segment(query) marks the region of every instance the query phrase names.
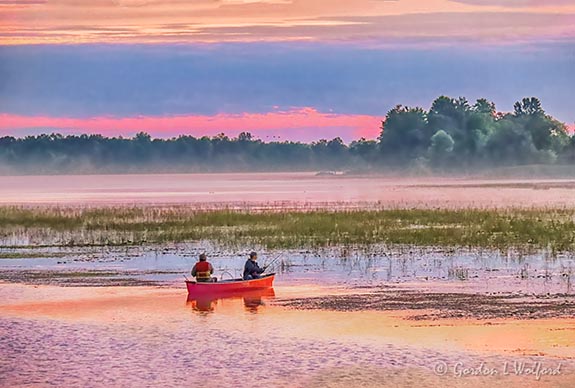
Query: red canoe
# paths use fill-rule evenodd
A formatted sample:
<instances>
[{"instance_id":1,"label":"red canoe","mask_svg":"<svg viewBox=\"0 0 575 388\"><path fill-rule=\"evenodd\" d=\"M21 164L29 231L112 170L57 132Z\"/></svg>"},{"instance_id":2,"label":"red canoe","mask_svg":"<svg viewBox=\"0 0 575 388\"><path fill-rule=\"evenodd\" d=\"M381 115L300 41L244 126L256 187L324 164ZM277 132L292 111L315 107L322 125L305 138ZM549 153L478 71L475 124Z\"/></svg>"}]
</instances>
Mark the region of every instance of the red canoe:
<instances>
[{"instance_id":1,"label":"red canoe","mask_svg":"<svg viewBox=\"0 0 575 388\"><path fill-rule=\"evenodd\" d=\"M235 279L212 282L204 282L186 281L187 290L189 295L219 295L229 293L235 293L243 291L247 291L264 289L272 287L275 276L273 272L272 274L265 275L260 278L251 280Z\"/></svg>"}]
</instances>

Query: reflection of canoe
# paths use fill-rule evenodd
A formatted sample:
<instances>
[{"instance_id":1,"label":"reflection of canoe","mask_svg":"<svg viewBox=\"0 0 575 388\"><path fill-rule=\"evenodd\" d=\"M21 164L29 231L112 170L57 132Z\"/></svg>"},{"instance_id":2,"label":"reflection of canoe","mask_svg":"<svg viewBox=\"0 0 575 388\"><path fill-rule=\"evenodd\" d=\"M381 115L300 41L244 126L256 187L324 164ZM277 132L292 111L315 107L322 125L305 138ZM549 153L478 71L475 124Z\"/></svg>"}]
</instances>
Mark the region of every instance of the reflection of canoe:
<instances>
[{"instance_id":1,"label":"reflection of canoe","mask_svg":"<svg viewBox=\"0 0 575 388\"><path fill-rule=\"evenodd\" d=\"M249 280L235 279L213 282L202 282L186 281L186 285L188 290L188 294L193 296L198 295L217 295L240 292L244 291L264 289L272 287L275 275L274 273L265 275L258 279Z\"/></svg>"},{"instance_id":2,"label":"reflection of canoe","mask_svg":"<svg viewBox=\"0 0 575 388\"><path fill-rule=\"evenodd\" d=\"M271 298L275 297L275 291L273 287L257 289L250 289L235 291L214 295L213 296L208 294L202 295L196 295L188 294L187 298L187 302L198 300L209 300L213 301L221 299L238 299L267 298Z\"/></svg>"},{"instance_id":3,"label":"reflection of canoe","mask_svg":"<svg viewBox=\"0 0 575 388\"><path fill-rule=\"evenodd\" d=\"M218 301L229 300L243 300L243 303L246 310L253 313L257 313L260 306L264 305L264 299L272 298L275 297L274 289L270 287L271 288L257 289L249 289L224 293L221 293L217 295L203 294L205 295L194 295L188 294L187 300L187 304L197 311L204 312L213 312L218 304Z\"/></svg>"}]
</instances>

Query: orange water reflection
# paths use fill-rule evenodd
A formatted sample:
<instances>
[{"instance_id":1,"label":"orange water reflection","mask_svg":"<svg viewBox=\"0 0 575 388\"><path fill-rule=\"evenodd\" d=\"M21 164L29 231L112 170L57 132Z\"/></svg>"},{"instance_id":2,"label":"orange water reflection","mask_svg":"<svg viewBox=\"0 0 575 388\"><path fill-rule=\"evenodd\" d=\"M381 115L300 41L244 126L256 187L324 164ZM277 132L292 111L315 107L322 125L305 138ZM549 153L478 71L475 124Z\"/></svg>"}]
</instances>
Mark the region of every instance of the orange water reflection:
<instances>
[{"instance_id":1,"label":"orange water reflection","mask_svg":"<svg viewBox=\"0 0 575 388\"><path fill-rule=\"evenodd\" d=\"M269 289L257 290L253 290L227 294L214 297L207 296L195 297L188 295L187 301L187 305L191 307L194 311L205 313L215 312L217 308L218 304L222 304L228 301L239 300L239 299L243 300L243 304L246 312L253 313L258 313L258 309L265 304L265 299L270 299L275 297L275 292L273 288L267 288Z\"/></svg>"},{"instance_id":2,"label":"orange water reflection","mask_svg":"<svg viewBox=\"0 0 575 388\"><path fill-rule=\"evenodd\" d=\"M0 317L18 317L37 320L49 319L70 323L88 323L92 325L122 325L128 327L161 327L166 332L179 330L182 326L193 327L206 324L227 331L234 331L238 325L255 326L263 333L291 339L322 341L339 341L365 345L390 344L448 351L460 350L494 354L543 355L575 359L575 319L562 318L558 319L519 320L510 318L487 321L463 319L446 319L429 321L411 320L412 311L366 311L344 312L288 309L272 303L275 297L283 298L298 297L307 294L345 293L343 289L330 290L316 286L279 286L272 289L209 299L186 299L185 289L134 287L102 288L40 287L0 284L0 292L8 297L0 303Z\"/></svg>"},{"instance_id":3,"label":"orange water reflection","mask_svg":"<svg viewBox=\"0 0 575 388\"><path fill-rule=\"evenodd\" d=\"M79 386L78 381L86 382L88 386L145 386L151 370L156 377L155 386L188 386L190 365L196 365L199 354L213 366L202 373L214 383L202 386L236 386L238 379L246 381L254 377L248 372L254 369L267 371L259 386L307 387L314 386L345 386L331 384L362 378L370 381L362 386L402 386L391 382L430 380L426 386L450 386L428 369L438 362L452 363L462 360L473 367L485 360L496 366L504 361L536 356L550 365L564 363L565 373L575 371L575 319L557 319L522 321L511 319L487 322L456 319L428 321L409 321L410 311L394 312L368 311L344 312L287 309L274 303L274 299L331 292L344 293L343 289L329 290L307 285L289 286L280 285L272 289L209 299L186 299L186 288L123 287L111 288L36 287L20 285L0 284L0 331L0 372L9 371L8 386L23 386L49 371L51 381L59 381L66 386ZM514 380L504 379L502 383L516 381L509 386L529 387L553 386L574 376L565 374L561 380L548 378L544 383L519 377ZM392 377L398 370L409 372L407 376ZM493 387L495 380L487 380L485 386ZM96 385L94 378L108 379ZM254 340L264 345L254 348Z\"/></svg>"}]
</instances>

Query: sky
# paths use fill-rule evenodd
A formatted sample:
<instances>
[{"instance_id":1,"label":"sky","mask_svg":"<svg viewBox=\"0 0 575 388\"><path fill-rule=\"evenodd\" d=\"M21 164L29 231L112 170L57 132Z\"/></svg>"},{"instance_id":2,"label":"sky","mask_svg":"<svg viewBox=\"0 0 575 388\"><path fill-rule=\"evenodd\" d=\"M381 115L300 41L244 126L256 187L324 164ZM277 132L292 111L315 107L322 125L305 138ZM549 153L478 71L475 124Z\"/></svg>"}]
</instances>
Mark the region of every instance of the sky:
<instances>
[{"instance_id":1,"label":"sky","mask_svg":"<svg viewBox=\"0 0 575 388\"><path fill-rule=\"evenodd\" d=\"M48 132L73 133L98 133L110 136L131 136L143 130L157 137L216 135L222 131L232 137L245 130L264 140L311 141L339 136L347 142L361 137L376 138L386 112L398 104L428 108L435 96L466 96L471 100L484 97L494 101L500 111L511 111L514 102L526 96L538 96L547 112L572 127L575 122L573 95L575 88L575 0L234 0L0 0L0 135L21 136Z\"/></svg>"}]
</instances>

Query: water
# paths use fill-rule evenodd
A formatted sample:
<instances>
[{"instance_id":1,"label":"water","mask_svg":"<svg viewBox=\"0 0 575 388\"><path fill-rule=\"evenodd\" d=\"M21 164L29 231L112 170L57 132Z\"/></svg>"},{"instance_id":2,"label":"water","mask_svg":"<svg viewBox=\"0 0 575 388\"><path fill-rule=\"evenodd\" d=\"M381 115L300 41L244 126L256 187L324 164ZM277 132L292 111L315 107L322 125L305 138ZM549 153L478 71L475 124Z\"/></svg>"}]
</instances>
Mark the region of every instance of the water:
<instances>
[{"instance_id":1,"label":"water","mask_svg":"<svg viewBox=\"0 0 575 388\"><path fill-rule=\"evenodd\" d=\"M219 277L237 277L252 246L230 250L205 242L124 248L54 248L3 250L25 254L21 259L0 259L0 387L186 387L196 385L211 387L304 387L383 386L452 387L469 386L500 387L571 387L575 385L575 319L569 318L519 320L512 316L484 319L456 319L414 320L411 311L340 311L292 309L281 302L300 298L360 294L360 299L374 288L388 287L425 292L459 292L474 295L501 294L573 297L574 257L569 253L556 256L544 252L531 255L491 251L398 247L342 248L285 251L273 269L278 273L273 290L221 299L188 299L182 275L188 273L200 252L207 251ZM252 174L19 177L0 177L0 203L80 205L119 204L193 204L197 206L265 206L428 207L575 206L574 185L567 181L515 183L511 181L478 181L450 179L399 179L348 177L323 178L298 174ZM513 373L503 376L503 365L542 362L545 368L562 368L559 375L542 377ZM494 377L457 377L454 370L457 363L475 370L485 365L500 372ZM269 261L281 252L260 250L260 262ZM437 373L437 366L446 365L446 374Z\"/></svg>"},{"instance_id":2,"label":"water","mask_svg":"<svg viewBox=\"0 0 575 388\"><path fill-rule=\"evenodd\" d=\"M0 176L0 203L33 205L44 204L93 206L98 205L183 204L208 207L225 205L250 206L262 205L285 208L306 206L317 207L403 207L411 208L524 207L575 207L574 180L506 180L462 178L393 178L378 176L355 176L319 177L312 173L237 173L231 174L80 175L46 176Z\"/></svg>"},{"instance_id":3,"label":"water","mask_svg":"<svg viewBox=\"0 0 575 388\"><path fill-rule=\"evenodd\" d=\"M31 290L25 286L6 286L14 296L19 293L19 303L0 307L0 385L5 386L88 386L101 387L118 386L129 387L168 386L181 387L199 384L210 387L232 387L240 385L286 387L324 386L325 380L336 382L329 376L346 371L338 380L345 381L357 371L356 381L363 381L369 386L384 386L389 382L382 378L391 370L414 371L423 385L458 382L448 376L439 380L432 369L439 363L454 364L459 361L473 367L483 362L499 367L506 361L542 361L551 366L562 361L565 374L556 378L549 377L542 382L527 377L517 380L524 386L545 386L566 380L575 366L569 358L552 356L538 357L529 356L531 346L552 353L557 346L566 348L574 338L572 332L562 339L553 333L557 326L540 324L535 330L512 324L505 328L464 324L465 334L446 331L439 327L410 324L398 317L377 312L349 313L290 310L270 304L274 294L301 293L302 289L283 287L258 295L212 300L209 305L186 299L185 293L178 290L149 288L85 289L46 287ZM527 354L509 352L521 340ZM506 332L516 333L505 340L502 348L501 335ZM483 344L474 343L473 338L479 335L485 340ZM554 340L546 347L536 342ZM500 344L488 349L490 340ZM534 342L523 341L529 335ZM413 377L409 372L404 383ZM487 380L496 385L497 379ZM575 329L573 321L568 327ZM507 383L515 381L507 377Z\"/></svg>"},{"instance_id":4,"label":"water","mask_svg":"<svg viewBox=\"0 0 575 388\"><path fill-rule=\"evenodd\" d=\"M569 253L553 256L543 252L530 255L524 255L487 250L469 250L449 251L427 248L410 248L390 250L383 246L373 246L369 248L329 248L317 250L264 251L260 253L260 264L270 263L278 257L271 269L279 274L278 282L288 284L303 282L345 286L350 287L359 286L395 285L426 290L457 290L469 292L510 292L534 294L572 294L575 277L575 257ZM49 253L64 253L64 257L38 257L0 260L0 269L7 280L18 271L49 272L57 277L58 273L89 271L105 271L103 278L119 277L158 282L170 286L181 285L184 274L188 274L200 253L207 251L218 276L223 279L241 276L243 265L251 248L229 250L203 242L157 247L105 248L52 248ZM39 254L38 250L19 251L35 256Z\"/></svg>"},{"instance_id":5,"label":"water","mask_svg":"<svg viewBox=\"0 0 575 388\"><path fill-rule=\"evenodd\" d=\"M561 376L547 376L540 382L529 376L474 377L473 386L568 386L574 381L575 361L575 321L571 319L533 321L499 320L496 324L461 320L450 320L425 322L405 320L405 313L372 311L348 312L290 309L274 302L291 298L363 292L355 286L391 284L422 289L466 289L469 293L490 285L471 276L466 280L449 277L449 266L468 267L471 274L487 272L497 277L515 274L526 264L541 268L542 257L525 257L519 260L495 254L462 253L414 252L388 256L352 252L344 257L336 249L313 252L286 251L274 289L222 299L187 299L181 273L189 270L195 259L195 254L207 246L200 244L164 249L101 250L83 254L76 262L75 255L64 258L9 259L0 261L3 271L50 273L83 270L117 271L125 276L156 281L162 287L61 287L57 280L55 286L0 283L0 386L61 387L142 387L163 386L184 387L199 384L209 387L231 387L248 384L254 387L314 387L354 385L373 386L401 386L417 380L419 386L459 386L467 381L453 375L457 362L476 368L483 363L501 369L505 362L542 362L550 367L563 366ZM246 256L220 250L209 257L219 271L238 271ZM516 287L539 287L547 281L547 287L559 290L564 286L554 277L545 280L535 277L527 281L517 280ZM547 268L556 271L563 266L572 264L570 257L548 260ZM438 376L433 368L444 363L450 368L448 376ZM262 252L261 261L271 258L277 252Z\"/></svg>"}]
</instances>

